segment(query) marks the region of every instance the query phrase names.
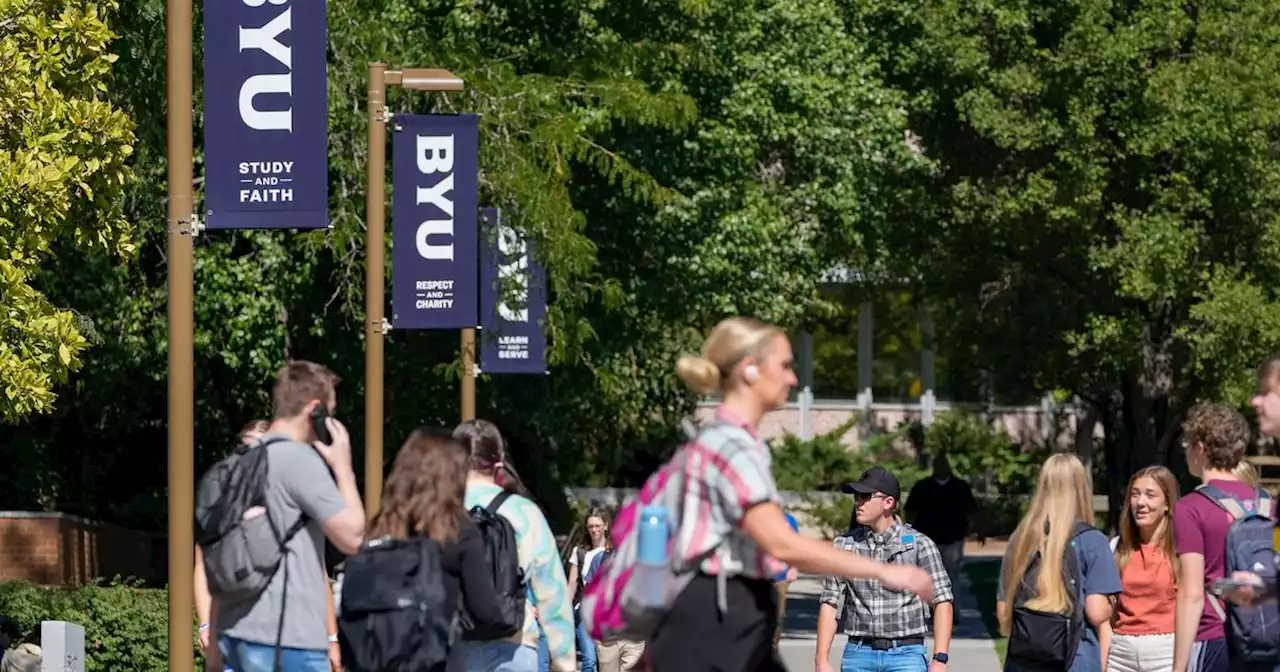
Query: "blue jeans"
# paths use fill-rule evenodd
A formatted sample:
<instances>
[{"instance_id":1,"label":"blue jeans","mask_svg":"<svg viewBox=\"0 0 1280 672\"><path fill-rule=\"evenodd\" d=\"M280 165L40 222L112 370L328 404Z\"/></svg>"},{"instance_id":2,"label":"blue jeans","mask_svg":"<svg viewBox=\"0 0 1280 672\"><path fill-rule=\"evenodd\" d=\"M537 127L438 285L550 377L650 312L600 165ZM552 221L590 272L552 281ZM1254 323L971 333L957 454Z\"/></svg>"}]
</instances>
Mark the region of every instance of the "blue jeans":
<instances>
[{"instance_id":1,"label":"blue jeans","mask_svg":"<svg viewBox=\"0 0 1280 672\"><path fill-rule=\"evenodd\" d=\"M581 666L581 672L597 672L597 655L595 643L591 638L584 624L579 624L577 628L576 646Z\"/></svg>"},{"instance_id":2,"label":"blue jeans","mask_svg":"<svg viewBox=\"0 0 1280 672\"><path fill-rule=\"evenodd\" d=\"M237 672L273 672L274 668L276 649L274 645L249 642L223 635L219 637L218 645L226 667ZM315 650L291 648L281 648L281 672L329 672L330 668L327 650Z\"/></svg>"},{"instance_id":3,"label":"blue jeans","mask_svg":"<svg viewBox=\"0 0 1280 672\"><path fill-rule=\"evenodd\" d=\"M845 647L841 661L841 672L926 672L929 666L926 650L923 645L912 645L902 646L887 650L877 650L866 644L857 642L849 642Z\"/></svg>"},{"instance_id":4,"label":"blue jeans","mask_svg":"<svg viewBox=\"0 0 1280 672\"><path fill-rule=\"evenodd\" d=\"M537 650L512 641L464 642L457 643L465 649L465 669L469 672L536 672L539 668L539 656Z\"/></svg>"}]
</instances>

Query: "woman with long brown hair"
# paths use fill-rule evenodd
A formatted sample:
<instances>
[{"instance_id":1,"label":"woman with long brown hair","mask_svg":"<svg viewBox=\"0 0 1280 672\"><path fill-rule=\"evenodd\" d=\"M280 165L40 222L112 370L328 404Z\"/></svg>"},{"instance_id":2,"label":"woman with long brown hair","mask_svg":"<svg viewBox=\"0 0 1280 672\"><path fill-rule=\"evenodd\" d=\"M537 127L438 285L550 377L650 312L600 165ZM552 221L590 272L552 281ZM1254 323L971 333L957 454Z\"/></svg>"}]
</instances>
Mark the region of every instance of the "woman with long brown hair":
<instances>
[{"instance_id":1,"label":"woman with long brown hair","mask_svg":"<svg viewBox=\"0 0 1280 672\"><path fill-rule=\"evenodd\" d=\"M486 627L502 621L479 530L466 513L464 498L470 464L468 449L446 430L420 428L412 433L400 449L384 487L381 509L372 522L367 538L407 539L425 536L440 545L447 610L452 613L461 602L477 626ZM462 655L451 655L446 668L450 670L466 669Z\"/></svg>"},{"instance_id":2,"label":"woman with long brown hair","mask_svg":"<svg viewBox=\"0 0 1280 672\"><path fill-rule=\"evenodd\" d=\"M1112 625L1114 632L1107 665L1108 672L1168 672L1173 668L1175 611L1178 573L1174 545L1172 518L1179 490L1176 479L1170 470L1162 466L1151 466L1136 472L1131 478L1120 520L1120 533L1115 542L1115 555L1121 578L1122 589L1115 606Z\"/></svg>"}]
</instances>

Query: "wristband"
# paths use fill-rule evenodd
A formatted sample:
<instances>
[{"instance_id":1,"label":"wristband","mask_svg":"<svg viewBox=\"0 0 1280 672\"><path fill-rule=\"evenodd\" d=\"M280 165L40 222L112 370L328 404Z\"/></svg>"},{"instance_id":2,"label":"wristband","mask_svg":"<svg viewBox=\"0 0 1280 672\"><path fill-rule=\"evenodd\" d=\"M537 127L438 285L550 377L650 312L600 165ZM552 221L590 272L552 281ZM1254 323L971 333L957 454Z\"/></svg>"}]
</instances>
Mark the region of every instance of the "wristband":
<instances>
[{"instance_id":1,"label":"wristband","mask_svg":"<svg viewBox=\"0 0 1280 672\"><path fill-rule=\"evenodd\" d=\"M335 633L333 634L329 634L327 639L329 643L338 643L339 639L339 635Z\"/></svg>"},{"instance_id":2,"label":"wristband","mask_svg":"<svg viewBox=\"0 0 1280 672\"><path fill-rule=\"evenodd\" d=\"M208 623L200 623L197 629L201 632L208 630L210 628L210 624Z\"/></svg>"}]
</instances>

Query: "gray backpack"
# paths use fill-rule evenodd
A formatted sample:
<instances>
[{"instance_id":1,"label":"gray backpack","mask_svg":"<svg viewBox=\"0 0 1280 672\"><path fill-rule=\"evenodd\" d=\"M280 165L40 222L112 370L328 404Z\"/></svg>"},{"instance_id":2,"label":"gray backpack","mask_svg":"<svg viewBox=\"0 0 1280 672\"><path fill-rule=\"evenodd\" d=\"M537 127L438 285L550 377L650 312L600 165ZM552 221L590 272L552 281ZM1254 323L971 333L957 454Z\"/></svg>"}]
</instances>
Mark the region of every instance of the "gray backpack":
<instances>
[{"instance_id":1,"label":"gray backpack","mask_svg":"<svg viewBox=\"0 0 1280 672\"><path fill-rule=\"evenodd\" d=\"M265 589L284 562L287 542L307 524L303 515L287 530L276 530L267 511L265 495L268 471L267 451L270 445L285 439L271 438L250 446L241 446L231 455L214 465L201 479L196 498L196 541L202 550L210 595L218 599L240 602L254 598Z\"/></svg>"}]
</instances>

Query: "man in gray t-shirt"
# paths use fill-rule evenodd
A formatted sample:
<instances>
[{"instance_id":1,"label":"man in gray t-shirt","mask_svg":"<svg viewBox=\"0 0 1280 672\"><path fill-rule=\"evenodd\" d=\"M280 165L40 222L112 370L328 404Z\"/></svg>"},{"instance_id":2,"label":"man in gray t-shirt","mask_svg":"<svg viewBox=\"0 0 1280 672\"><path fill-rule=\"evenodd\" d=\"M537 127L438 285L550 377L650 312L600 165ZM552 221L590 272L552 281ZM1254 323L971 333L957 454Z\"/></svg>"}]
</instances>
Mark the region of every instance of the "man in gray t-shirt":
<instances>
[{"instance_id":1,"label":"man in gray t-shirt","mask_svg":"<svg viewBox=\"0 0 1280 672\"><path fill-rule=\"evenodd\" d=\"M337 633L328 633L323 545L327 536L342 553L355 553L363 539L365 514L352 469L348 431L331 416L324 421L333 441L328 445L317 442L311 419L312 412L323 403L331 415L336 406L336 377L324 367L307 362L294 362L280 369L273 394L274 419L262 440L285 439L267 446L269 471L266 488L266 508L276 529L287 530L304 514L308 524L287 543L287 555L266 589L250 601L219 601L218 621L220 631L219 646L229 667L239 672L270 672L274 669L277 634L280 638L282 670L329 671L328 646Z\"/></svg>"}]
</instances>

